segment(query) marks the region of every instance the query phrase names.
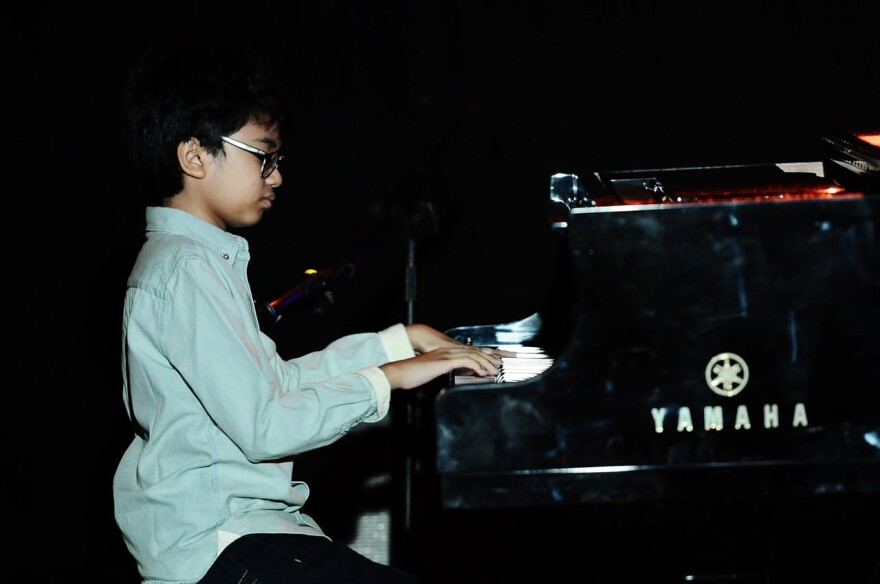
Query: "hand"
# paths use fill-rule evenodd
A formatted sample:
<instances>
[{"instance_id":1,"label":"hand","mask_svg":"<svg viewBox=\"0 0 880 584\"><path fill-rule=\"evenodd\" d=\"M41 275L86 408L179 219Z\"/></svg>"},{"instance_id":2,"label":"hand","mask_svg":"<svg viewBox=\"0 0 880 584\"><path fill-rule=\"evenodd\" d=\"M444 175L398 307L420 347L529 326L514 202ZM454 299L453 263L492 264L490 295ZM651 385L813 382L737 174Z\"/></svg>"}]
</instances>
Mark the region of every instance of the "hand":
<instances>
[{"instance_id":1,"label":"hand","mask_svg":"<svg viewBox=\"0 0 880 584\"><path fill-rule=\"evenodd\" d=\"M380 367L388 379L392 389L409 389L423 385L436 378L457 369L468 369L478 376L493 377L498 374L502 356L506 356L509 352L487 347L474 347L463 344L446 337L452 342L452 346L446 346L428 351L411 358L385 364Z\"/></svg>"},{"instance_id":2,"label":"hand","mask_svg":"<svg viewBox=\"0 0 880 584\"><path fill-rule=\"evenodd\" d=\"M410 324L405 326L408 337L412 346L417 353L425 353L442 348L451 348L470 347L427 325L421 324ZM480 350L486 353L494 354L498 356L507 357L515 357L517 353L491 348L485 347Z\"/></svg>"}]
</instances>

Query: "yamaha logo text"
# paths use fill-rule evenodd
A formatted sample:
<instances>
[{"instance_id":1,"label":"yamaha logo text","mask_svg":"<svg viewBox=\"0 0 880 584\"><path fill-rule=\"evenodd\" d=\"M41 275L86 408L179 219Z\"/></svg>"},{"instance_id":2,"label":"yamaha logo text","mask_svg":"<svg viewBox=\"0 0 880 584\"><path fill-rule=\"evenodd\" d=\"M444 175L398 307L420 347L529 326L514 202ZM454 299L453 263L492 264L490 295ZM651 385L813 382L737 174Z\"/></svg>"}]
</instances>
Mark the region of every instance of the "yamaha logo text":
<instances>
[{"instance_id":1,"label":"yamaha logo text","mask_svg":"<svg viewBox=\"0 0 880 584\"><path fill-rule=\"evenodd\" d=\"M725 407L721 405L709 405L693 409L688 406L651 408L651 415L655 433L661 433L668 429L680 432L691 432L698 426L707 431L720 431L730 426L735 430L750 430L754 424L759 424L766 429L774 429L784 425L790 427L807 427L809 423L805 403L797 402L782 411L777 403L765 403L750 410L746 404L738 404ZM712 357L707 363L704 373L706 384L713 393L725 397L733 397L742 393L749 381L749 369L745 360L735 353L723 352Z\"/></svg>"}]
</instances>

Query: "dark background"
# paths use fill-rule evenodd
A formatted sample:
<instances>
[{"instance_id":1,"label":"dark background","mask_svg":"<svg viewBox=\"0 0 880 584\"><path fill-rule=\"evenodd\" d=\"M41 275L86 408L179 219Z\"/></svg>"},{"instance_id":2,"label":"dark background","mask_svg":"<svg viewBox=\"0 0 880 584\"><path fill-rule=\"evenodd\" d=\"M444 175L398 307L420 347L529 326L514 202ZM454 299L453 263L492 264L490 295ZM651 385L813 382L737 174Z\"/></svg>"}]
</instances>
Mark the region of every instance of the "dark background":
<instances>
[{"instance_id":1,"label":"dark background","mask_svg":"<svg viewBox=\"0 0 880 584\"><path fill-rule=\"evenodd\" d=\"M11 483L31 505L22 507L28 546L69 547L78 564L53 566L66 573L97 564L108 581L130 581L133 568L113 523L110 484L115 465L128 440L119 376L119 318L125 279L143 236L143 209L133 195L119 126L122 80L139 50L154 38L185 38L198 45L229 36L265 51L274 60L298 117L285 145L284 180L274 208L259 226L242 233L250 239L254 256L250 271L255 297L269 300L295 283L304 269L356 264L355 278L336 292L336 304L322 315L295 310L269 331L285 355L312 350L343 334L380 328L405 319L404 274L408 237L417 241L418 283L415 318L444 330L458 325L506 322L528 315L543 301L554 267L547 216L550 174L558 172L819 160L821 129L880 126L876 1L665 3L630 1L400 2L329 1L306 3L184 7L132 6L104 13L71 6L26 15L19 7L4 24L8 63L4 84L18 155L29 170L8 193L23 207L10 251L16 271L14 313L23 323L27 394L35 399L19 421L15 409L6 429L20 480ZM313 474L314 515L325 526L342 533L359 509L320 497L348 479L362 454L348 444L332 465L322 459L302 464L305 475ZM22 440L16 422L32 424ZM433 208L430 222L417 209Z\"/></svg>"}]
</instances>

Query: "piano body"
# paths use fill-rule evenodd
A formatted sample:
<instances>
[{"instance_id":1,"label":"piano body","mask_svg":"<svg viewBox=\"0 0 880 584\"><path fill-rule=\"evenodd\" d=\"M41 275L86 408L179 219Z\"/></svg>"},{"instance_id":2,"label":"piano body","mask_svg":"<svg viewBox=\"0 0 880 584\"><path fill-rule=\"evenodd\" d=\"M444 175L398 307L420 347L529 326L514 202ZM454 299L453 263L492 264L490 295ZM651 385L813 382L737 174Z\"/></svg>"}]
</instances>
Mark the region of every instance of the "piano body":
<instances>
[{"instance_id":1,"label":"piano body","mask_svg":"<svg viewBox=\"0 0 880 584\"><path fill-rule=\"evenodd\" d=\"M410 457L400 563L438 581L757 582L880 582L880 193L853 189L825 175L823 162L810 163L601 172L589 175L557 174L551 178L551 226L559 235L558 287L542 309L514 323L454 328L447 334L477 345L507 346L523 353L523 360L510 360L513 381L483 383L459 374L410 402ZM519 374L536 352L549 362L529 374ZM462 557L484 570L464 569Z\"/></svg>"}]
</instances>

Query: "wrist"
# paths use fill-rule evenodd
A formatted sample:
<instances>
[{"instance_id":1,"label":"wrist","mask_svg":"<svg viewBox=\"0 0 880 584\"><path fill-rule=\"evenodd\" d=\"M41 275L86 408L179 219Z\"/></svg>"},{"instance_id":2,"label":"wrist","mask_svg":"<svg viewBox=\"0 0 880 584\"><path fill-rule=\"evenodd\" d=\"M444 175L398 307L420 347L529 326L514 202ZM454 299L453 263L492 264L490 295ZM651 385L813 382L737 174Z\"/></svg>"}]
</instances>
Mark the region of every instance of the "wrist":
<instances>
[{"instance_id":1,"label":"wrist","mask_svg":"<svg viewBox=\"0 0 880 584\"><path fill-rule=\"evenodd\" d=\"M418 353L426 353L448 345L450 340L446 335L427 325L423 324L412 324L406 326L407 335L414 350Z\"/></svg>"}]
</instances>

